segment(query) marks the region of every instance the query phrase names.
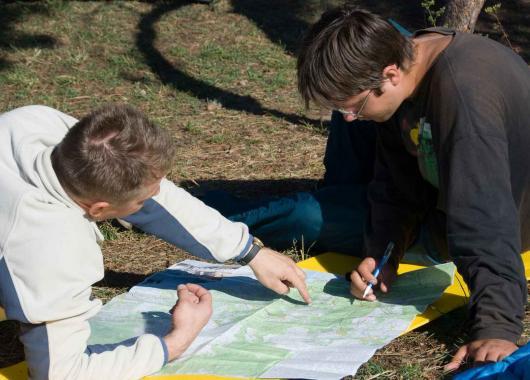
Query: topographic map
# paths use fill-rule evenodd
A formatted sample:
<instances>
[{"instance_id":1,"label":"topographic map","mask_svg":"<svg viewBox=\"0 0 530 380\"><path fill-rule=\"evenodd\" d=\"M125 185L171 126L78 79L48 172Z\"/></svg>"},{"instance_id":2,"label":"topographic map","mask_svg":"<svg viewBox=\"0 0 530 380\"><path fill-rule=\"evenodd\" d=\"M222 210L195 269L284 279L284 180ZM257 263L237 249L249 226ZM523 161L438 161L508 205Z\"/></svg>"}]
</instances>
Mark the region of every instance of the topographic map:
<instances>
[{"instance_id":1,"label":"topographic map","mask_svg":"<svg viewBox=\"0 0 530 380\"><path fill-rule=\"evenodd\" d=\"M177 299L175 288L180 283L198 283L210 290L213 297L213 315L208 324L183 356L165 366L158 374L211 374L242 377L335 379L352 374L380 348L401 334L406 329L417 314L421 313L442 294L445 288L451 284L454 272L454 264L443 264L400 275L388 295L379 294L377 302L366 302L352 299L349 294L349 282L332 274L306 270L308 288L314 303L306 305L294 289L286 296L280 296L262 286L254 277L248 267L237 267L186 260L150 277L126 293L116 297L102 308L101 312L90 321L92 332L89 344L109 344L125 341L145 333L163 336L168 331L171 321L170 309Z\"/></svg>"}]
</instances>

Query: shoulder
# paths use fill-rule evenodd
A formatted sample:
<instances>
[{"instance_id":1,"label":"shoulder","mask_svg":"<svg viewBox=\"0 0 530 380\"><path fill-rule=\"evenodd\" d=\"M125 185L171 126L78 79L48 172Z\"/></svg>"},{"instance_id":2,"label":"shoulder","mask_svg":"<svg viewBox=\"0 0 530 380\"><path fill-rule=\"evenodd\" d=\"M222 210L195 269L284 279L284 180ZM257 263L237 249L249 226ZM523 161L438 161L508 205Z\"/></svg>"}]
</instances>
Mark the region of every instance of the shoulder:
<instances>
[{"instance_id":1,"label":"shoulder","mask_svg":"<svg viewBox=\"0 0 530 380\"><path fill-rule=\"evenodd\" d=\"M26 245L32 242L40 241L39 245L44 248L50 245L55 245L58 241L64 249L73 246L87 245L91 246L93 242L97 247L97 242L92 233L93 225L83 214L80 209L70 207L45 194L37 189L24 192L19 198L13 220L13 229L15 233L28 235L24 240Z\"/></svg>"},{"instance_id":2,"label":"shoulder","mask_svg":"<svg viewBox=\"0 0 530 380\"><path fill-rule=\"evenodd\" d=\"M523 75L530 78L527 66L522 72L519 64L521 60L515 53L498 43L485 37L463 33L457 33L452 42L440 55L432 69L429 90L430 103L441 121L445 119L445 124L455 123L459 124L473 123L477 125L484 124L483 132L492 133L487 129L488 125L501 126L507 111L507 104L524 96L524 86L514 86L519 77L521 81ZM478 133L478 129L469 132Z\"/></svg>"},{"instance_id":3,"label":"shoulder","mask_svg":"<svg viewBox=\"0 0 530 380\"><path fill-rule=\"evenodd\" d=\"M456 33L453 40L441 54L433 67L433 77L438 77L446 83L462 88L467 87L472 88L476 94L478 84L481 88L495 86L503 86L505 81L519 73L522 68L522 73L529 73L527 65L517 54L507 47L489 38L474 34L464 33ZM482 95L486 94L482 91Z\"/></svg>"},{"instance_id":4,"label":"shoulder","mask_svg":"<svg viewBox=\"0 0 530 380\"><path fill-rule=\"evenodd\" d=\"M20 197L16 208L12 213L12 227L5 237L3 254L11 263L17 263L18 268L25 271L36 271L53 273L57 276L71 276L81 278L93 278L97 281L103 270L102 264L101 251L97 242L94 224L84 217L80 210L70 208L58 202L54 202L35 191L28 191ZM97 277L94 272L98 272ZM86 271L87 275L82 274Z\"/></svg>"},{"instance_id":5,"label":"shoulder","mask_svg":"<svg viewBox=\"0 0 530 380\"><path fill-rule=\"evenodd\" d=\"M61 318L70 313L83 313L84 309L92 307L90 301L91 285L103 277L103 263L100 249L97 243L89 222L85 220L81 214L65 206L44 201L37 195L28 192L20 199L13 222L13 226L3 243L3 260L10 278L1 280L4 282L9 280L27 320L34 323Z\"/></svg>"},{"instance_id":6,"label":"shoulder","mask_svg":"<svg viewBox=\"0 0 530 380\"><path fill-rule=\"evenodd\" d=\"M31 105L14 109L10 111L0 114L0 126L2 130L13 129L27 131L28 129L35 130L35 132L52 130L56 129L66 131L77 122L77 119L71 116L50 107L39 105Z\"/></svg>"}]
</instances>

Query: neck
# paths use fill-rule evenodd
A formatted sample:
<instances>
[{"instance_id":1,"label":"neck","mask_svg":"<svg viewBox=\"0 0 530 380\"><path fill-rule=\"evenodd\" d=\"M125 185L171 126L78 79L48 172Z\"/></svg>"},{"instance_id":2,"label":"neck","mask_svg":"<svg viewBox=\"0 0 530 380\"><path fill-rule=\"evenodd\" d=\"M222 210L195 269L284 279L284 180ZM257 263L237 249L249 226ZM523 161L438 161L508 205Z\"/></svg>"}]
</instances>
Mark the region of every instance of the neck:
<instances>
[{"instance_id":1,"label":"neck","mask_svg":"<svg viewBox=\"0 0 530 380\"><path fill-rule=\"evenodd\" d=\"M424 77L438 57L449 44L452 40L452 36L442 35L434 33L430 33L414 39L413 40L415 51L415 57L414 61L410 66L410 71L409 75L410 79L410 84L409 97L414 95Z\"/></svg>"},{"instance_id":2,"label":"neck","mask_svg":"<svg viewBox=\"0 0 530 380\"><path fill-rule=\"evenodd\" d=\"M70 193L65 189L65 190L70 198L82 209L88 214L88 210L90 209L90 202L88 201L86 201L75 196Z\"/></svg>"}]
</instances>

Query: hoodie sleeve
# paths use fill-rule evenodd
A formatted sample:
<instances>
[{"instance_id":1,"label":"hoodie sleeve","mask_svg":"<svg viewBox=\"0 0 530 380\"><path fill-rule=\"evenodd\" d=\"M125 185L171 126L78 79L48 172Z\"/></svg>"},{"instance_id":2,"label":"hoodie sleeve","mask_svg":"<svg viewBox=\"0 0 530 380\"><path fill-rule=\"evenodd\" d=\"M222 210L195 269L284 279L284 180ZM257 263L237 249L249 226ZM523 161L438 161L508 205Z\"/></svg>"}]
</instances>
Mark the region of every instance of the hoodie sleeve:
<instances>
[{"instance_id":1,"label":"hoodie sleeve","mask_svg":"<svg viewBox=\"0 0 530 380\"><path fill-rule=\"evenodd\" d=\"M98 347L86 347L90 333L88 320L101 309L101 301L93 298L91 292L91 284L103 278L103 264L101 252L95 238L94 227L77 213L61 205L55 205L35 200L31 197L23 197L16 211L11 216L12 229L5 241L3 255L0 259L0 303L4 306L8 318L20 321L22 326L20 339L23 344L31 379L136 379L159 370L167 359L167 349L161 338L150 334L142 335L129 341Z\"/></svg>"},{"instance_id":2,"label":"hoodie sleeve","mask_svg":"<svg viewBox=\"0 0 530 380\"><path fill-rule=\"evenodd\" d=\"M202 202L168 180L162 179L160 194L146 201L142 209L136 213L124 218L128 222L148 233L155 235L172 244L198 257L205 259L211 259L221 262L231 259L241 259L248 251L252 243L252 237L249 233L248 228L245 224L232 222L227 219L214 209L207 206Z\"/></svg>"}]
</instances>

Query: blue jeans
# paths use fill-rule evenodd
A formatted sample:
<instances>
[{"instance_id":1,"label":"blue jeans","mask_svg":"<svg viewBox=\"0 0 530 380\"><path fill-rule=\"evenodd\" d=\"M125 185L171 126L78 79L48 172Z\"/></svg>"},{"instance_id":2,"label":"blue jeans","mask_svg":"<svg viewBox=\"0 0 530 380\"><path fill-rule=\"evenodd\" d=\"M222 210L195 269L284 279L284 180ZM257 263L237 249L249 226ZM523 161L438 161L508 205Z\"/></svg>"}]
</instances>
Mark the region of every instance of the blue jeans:
<instances>
[{"instance_id":1,"label":"blue jeans","mask_svg":"<svg viewBox=\"0 0 530 380\"><path fill-rule=\"evenodd\" d=\"M376 130L373 124L362 122L346 123L339 113L333 113L324 160L326 170L323 186L314 192L300 192L282 197L248 201L233 196L225 192L217 191L206 193L202 199L205 203L219 211L230 220L247 224L252 234L262 240L266 245L279 250L291 249L295 243L314 253L332 251L356 255L361 253L364 229L368 211L368 205L366 195L366 187L372 176L375 153Z\"/></svg>"},{"instance_id":2,"label":"blue jeans","mask_svg":"<svg viewBox=\"0 0 530 380\"><path fill-rule=\"evenodd\" d=\"M367 186L373 176L377 127L374 123L363 121L346 122L338 112L333 112L324 160L326 170L322 187L312 192L299 192L288 196L255 200L243 200L222 191L211 191L201 198L205 203L221 212L224 216L233 221L242 222L248 225L251 233L262 240L266 245L278 250L284 250L301 245L312 254L331 251L362 257L363 237L369 209L366 193ZM443 246L446 236L440 228L444 223L434 211L422 226L418 228L417 239L410 251L418 255L428 254L425 263L444 261L437 252L447 252Z\"/></svg>"}]
</instances>

